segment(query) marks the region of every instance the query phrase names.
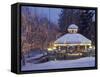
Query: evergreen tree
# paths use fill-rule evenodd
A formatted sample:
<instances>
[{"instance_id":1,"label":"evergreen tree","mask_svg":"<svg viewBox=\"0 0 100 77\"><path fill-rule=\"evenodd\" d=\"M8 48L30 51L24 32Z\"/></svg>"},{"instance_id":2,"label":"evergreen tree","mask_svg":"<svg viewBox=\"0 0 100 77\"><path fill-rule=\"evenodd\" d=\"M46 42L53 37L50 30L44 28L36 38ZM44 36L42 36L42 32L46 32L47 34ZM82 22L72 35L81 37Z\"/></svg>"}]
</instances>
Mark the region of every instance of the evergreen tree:
<instances>
[{"instance_id":1,"label":"evergreen tree","mask_svg":"<svg viewBox=\"0 0 100 77\"><path fill-rule=\"evenodd\" d=\"M88 38L93 42L94 45L95 41L95 25L92 18L93 18L94 12L93 10L83 10L82 12L81 10L80 19L79 32L81 33Z\"/></svg>"},{"instance_id":2,"label":"evergreen tree","mask_svg":"<svg viewBox=\"0 0 100 77\"><path fill-rule=\"evenodd\" d=\"M74 24L78 25L79 29L79 33L83 34L85 36L92 41L93 45L95 42L95 23L94 25L95 21L93 23L93 17L95 13L95 11L93 10L87 10L73 9L62 9L61 13L59 17L59 21L58 19L59 23L58 22L59 26L59 27L62 34L65 34L67 30L66 30L70 24Z\"/></svg>"},{"instance_id":3,"label":"evergreen tree","mask_svg":"<svg viewBox=\"0 0 100 77\"><path fill-rule=\"evenodd\" d=\"M74 24L78 25L79 24L78 20L79 22L79 12L81 12L77 9L62 9L61 13L59 17L60 17L58 21L60 22L58 23L60 28L60 31L66 33L67 30L66 30L70 24Z\"/></svg>"}]
</instances>

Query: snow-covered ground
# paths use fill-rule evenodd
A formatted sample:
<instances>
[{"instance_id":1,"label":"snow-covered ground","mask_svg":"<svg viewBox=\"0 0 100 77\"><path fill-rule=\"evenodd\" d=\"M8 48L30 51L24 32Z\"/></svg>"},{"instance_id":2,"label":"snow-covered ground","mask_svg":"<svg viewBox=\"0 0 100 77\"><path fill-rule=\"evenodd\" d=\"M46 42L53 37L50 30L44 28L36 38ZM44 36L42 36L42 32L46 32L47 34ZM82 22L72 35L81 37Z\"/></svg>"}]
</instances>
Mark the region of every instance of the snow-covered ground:
<instances>
[{"instance_id":1,"label":"snow-covered ground","mask_svg":"<svg viewBox=\"0 0 100 77\"><path fill-rule=\"evenodd\" d=\"M95 57L84 57L86 58L82 58L74 60L60 60L56 61L58 60L54 61L51 61L43 63L35 64L31 63L27 63L24 67L23 65L21 70L23 71L32 70L38 70L49 69L53 69L66 68L73 68L77 67L75 68L80 67L91 67L95 66Z\"/></svg>"}]
</instances>

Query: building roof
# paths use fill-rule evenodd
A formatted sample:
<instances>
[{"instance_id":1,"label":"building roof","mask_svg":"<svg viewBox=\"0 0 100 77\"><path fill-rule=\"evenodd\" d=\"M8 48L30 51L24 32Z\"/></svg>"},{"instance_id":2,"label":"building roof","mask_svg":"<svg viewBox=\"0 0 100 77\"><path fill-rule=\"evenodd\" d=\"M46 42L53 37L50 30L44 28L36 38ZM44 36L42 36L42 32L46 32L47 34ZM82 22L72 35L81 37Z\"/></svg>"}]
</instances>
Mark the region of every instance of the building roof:
<instances>
[{"instance_id":1,"label":"building roof","mask_svg":"<svg viewBox=\"0 0 100 77\"><path fill-rule=\"evenodd\" d=\"M78 29L78 26L74 24L70 24L72 25L69 25L68 29Z\"/></svg>"},{"instance_id":2,"label":"building roof","mask_svg":"<svg viewBox=\"0 0 100 77\"><path fill-rule=\"evenodd\" d=\"M91 40L88 39L82 35L78 33L72 34L73 33L70 33L66 34L59 38L53 43L58 44L91 44Z\"/></svg>"}]
</instances>

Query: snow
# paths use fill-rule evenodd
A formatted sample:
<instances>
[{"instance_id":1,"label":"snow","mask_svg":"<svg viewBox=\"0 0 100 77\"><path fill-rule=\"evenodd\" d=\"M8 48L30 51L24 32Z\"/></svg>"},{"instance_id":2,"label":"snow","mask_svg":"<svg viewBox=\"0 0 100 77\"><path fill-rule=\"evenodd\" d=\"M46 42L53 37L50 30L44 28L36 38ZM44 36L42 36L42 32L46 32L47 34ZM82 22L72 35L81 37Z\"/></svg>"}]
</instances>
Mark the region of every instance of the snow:
<instances>
[{"instance_id":1,"label":"snow","mask_svg":"<svg viewBox=\"0 0 100 77\"><path fill-rule=\"evenodd\" d=\"M95 65L95 57L86 57L82 58L74 60L61 60L51 61L43 63L35 64L31 63L27 63L24 67L23 65L21 70L23 71L32 70L40 70L49 69L53 69L66 68L71 68L84 67L94 67Z\"/></svg>"},{"instance_id":2,"label":"snow","mask_svg":"<svg viewBox=\"0 0 100 77\"><path fill-rule=\"evenodd\" d=\"M78 26L74 24L70 24L72 25L69 25L68 29L78 29Z\"/></svg>"},{"instance_id":3,"label":"snow","mask_svg":"<svg viewBox=\"0 0 100 77\"><path fill-rule=\"evenodd\" d=\"M59 38L55 41L55 44L91 44L91 40L88 39L82 35L78 33L74 33L74 34L69 33L67 34L66 34Z\"/></svg>"}]
</instances>

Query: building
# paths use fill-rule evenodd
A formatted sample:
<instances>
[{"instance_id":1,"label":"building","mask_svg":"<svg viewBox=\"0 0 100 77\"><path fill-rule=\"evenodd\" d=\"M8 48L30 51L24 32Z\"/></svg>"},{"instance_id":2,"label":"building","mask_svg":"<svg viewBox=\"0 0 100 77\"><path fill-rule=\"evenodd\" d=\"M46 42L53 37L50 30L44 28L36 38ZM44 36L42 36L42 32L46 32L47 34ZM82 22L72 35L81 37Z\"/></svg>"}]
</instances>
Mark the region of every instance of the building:
<instances>
[{"instance_id":1,"label":"building","mask_svg":"<svg viewBox=\"0 0 100 77\"><path fill-rule=\"evenodd\" d=\"M91 48L91 40L90 40L84 36L79 33L78 32L78 26L74 24L72 24L68 27L67 31L68 29L68 33L64 35L59 38L54 42L54 46L57 50L57 51L61 53L68 52L70 56L71 55L81 55L85 52L89 52L87 50L90 46Z\"/></svg>"}]
</instances>

